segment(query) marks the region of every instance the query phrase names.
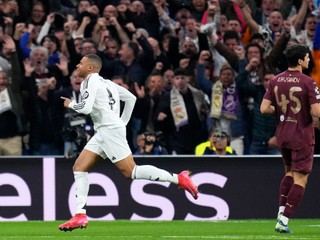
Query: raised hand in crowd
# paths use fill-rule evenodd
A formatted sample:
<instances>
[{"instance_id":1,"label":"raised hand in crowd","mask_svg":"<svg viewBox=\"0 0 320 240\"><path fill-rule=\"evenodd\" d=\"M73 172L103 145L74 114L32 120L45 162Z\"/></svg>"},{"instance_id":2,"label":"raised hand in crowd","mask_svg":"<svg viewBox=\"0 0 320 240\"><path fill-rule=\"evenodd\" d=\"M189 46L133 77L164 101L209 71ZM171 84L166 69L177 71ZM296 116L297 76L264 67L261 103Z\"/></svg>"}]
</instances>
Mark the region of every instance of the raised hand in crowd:
<instances>
[{"instance_id":1,"label":"raised hand in crowd","mask_svg":"<svg viewBox=\"0 0 320 240\"><path fill-rule=\"evenodd\" d=\"M68 67L68 60L66 56L64 55L60 55L60 59L59 63L57 63L55 64L61 72L62 72L63 76L67 76L69 74Z\"/></svg>"},{"instance_id":2,"label":"raised hand in crowd","mask_svg":"<svg viewBox=\"0 0 320 240\"><path fill-rule=\"evenodd\" d=\"M200 52L198 62L199 64L206 65L210 59L211 58L211 54L210 51L206 50L204 50Z\"/></svg>"},{"instance_id":3,"label":"raised hand in crowd","mask_svg":"<svg viewBox=\"0 0 320 240\"><path fill-rule=\"evenodd\" d=\"M28 59L24 59L23 62L24 66L25 74L26 77L30 77L35 70L35 65L34 67L31 63L31 60L27 58Z\"/></svg>"},{"instance_id":4,"label":"raised hand in crowd","mask_svg":"<svg viewBox=\"0 0 320 240\"><path fill-rule=\"evenodd\" d=\"M234 51L237 55L240 61L241 60L245 59L245 50L243 46L239 45L235 47L234 50Z\"/></svg>"},{"instance_id":5,"label":"raised hand in crowd","mask_svg":"<svg viewBox=\"0 0 320 240\"><path fill-rule=\"evenodd\" d=\"M19 40L25 31L27 31L26 24L24 23L17 23L15 26L15 30L13 35L13 39L17 41Z\"/></svg>"},{"instance_id":6,"label":"raised hand in crowd","mask_svg":"<svg viewBox=\"0 0 320 240\"><path fill-rule=\"evenodd\" d=\"M134 85L135 92L137 97L140 98L144 98L145 96L145 90L144 86L139 87L138 83L135 82Z\"/></svg>"}]
</instances>

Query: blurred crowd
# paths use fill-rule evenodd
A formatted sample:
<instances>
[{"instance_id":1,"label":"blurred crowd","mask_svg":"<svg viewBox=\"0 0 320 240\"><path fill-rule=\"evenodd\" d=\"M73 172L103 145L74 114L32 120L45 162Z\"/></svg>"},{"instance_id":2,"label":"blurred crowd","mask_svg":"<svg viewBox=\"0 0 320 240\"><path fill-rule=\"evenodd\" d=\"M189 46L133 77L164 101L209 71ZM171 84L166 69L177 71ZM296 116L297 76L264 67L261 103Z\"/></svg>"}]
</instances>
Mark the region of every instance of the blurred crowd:
<instances>
[{"instance_id":1,"label":"blurred crowd","mask_svg":"<svg viewBox=\"0 0 320 240\"><path fill-rule=\"evenodd\" d=\"M310 48L311 63L305 74L312 76L320 86L320 9L318 0L141 0L0 0L0 155L62 155L73 157L80 151L94 131L90 118L64 109L61 95L81 102L80 87L81 81L75 72L76 66L85 54L98 54L103 62L101 75L132 91L138 99L127 129L128 143L136 155L152 154L198 154L232 155L237 154L278 154L275 133L275 117L260 114L260 105L268 81L287 68L285 53L288 46L300 43L305 44ZM318 135L318 125L314 125Z\"/></svg>"}]
</instances>

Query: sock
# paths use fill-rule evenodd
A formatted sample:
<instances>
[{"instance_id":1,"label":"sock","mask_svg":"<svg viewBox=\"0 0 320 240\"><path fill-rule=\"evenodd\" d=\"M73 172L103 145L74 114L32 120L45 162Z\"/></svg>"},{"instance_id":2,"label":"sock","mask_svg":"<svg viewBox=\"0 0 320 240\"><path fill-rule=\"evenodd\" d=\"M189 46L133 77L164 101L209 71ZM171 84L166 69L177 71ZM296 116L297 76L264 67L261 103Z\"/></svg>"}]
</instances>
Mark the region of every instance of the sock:
<instances>
[{"instance_id":1,"label":"sock","mask_svg":"<svg viewBox=\"0 0 320 240\"><path fill-rule=\"evenodd\" d=\"M178 184L178 178L177 174L169 173L168 171L149 165L144 165L140 166L136 165L133 170L132 175L132 179L144 179L148 180L166 182L170 182L176 184Z\"/></svg>"},{"instance_id":2,"label":"sock","mask_svg":"<svg viewBox=\"0 0 320 240\"><path fill-rule=\"evenodd\" d=\"M85 208L87 200L88 193L89 191L88 172L74 172L74 175L76 187L76 213L86 213L86 209Z\"/></svg>"},{"instance_id":3,"label":"sock","mask_svg":"<svg viewBox=\"0 0 320 240\"><path fill-rule=\"evenodd\" d=\"M291 176L284 176L280 184L279 193L279 213L284 211L285 206L287 202L287 196L291 189L293 184L293 177Z\"/></svg>"},{"instance_id":4,"label":"sock","mask_svg":"<svg viewBox=\"0 0 320 240\"><path fill-rule=\"evenodd\" d=\"M279 206L278 215L283 213L285 208L285 206Z\"/></svg>"},{"instance_id":5,"label":"sock","mask_svg":"<svg viewBox=\"0 0 320 240\"><path fill-rule=\"evenodd\" d=\"M295 211L302 201L304 195L305 189L305 188L299 185L295 184L292 187L290 192L289 192L287 201L285 209L283 213L283 216L290 218L294 213Z\"/></svg>"},{"instance_id":6,"label":"sock","mask_svg":"<svg viewBox=\"0 0 320 240\"><path fill-rule=\"evenodd\" d=\"M286 216L281 216L280 220L280 222L281 220L284 225L288 225L289 218L285 217Z\"/></svg>"}]
</instances>

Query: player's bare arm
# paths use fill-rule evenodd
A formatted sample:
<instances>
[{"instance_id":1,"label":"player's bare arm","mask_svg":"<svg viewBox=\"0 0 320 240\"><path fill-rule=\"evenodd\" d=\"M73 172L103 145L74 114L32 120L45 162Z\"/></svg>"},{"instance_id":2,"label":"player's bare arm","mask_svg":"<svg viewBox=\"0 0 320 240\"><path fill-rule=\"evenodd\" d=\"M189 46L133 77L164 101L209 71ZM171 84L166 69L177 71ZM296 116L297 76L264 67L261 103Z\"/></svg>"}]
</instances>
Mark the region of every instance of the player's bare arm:
<instances>
[{"instance_id":1,"label":"player's bare arm","mask_svg":"<svg viewBox=\"0 0 320 240\"><path fill-rule=\"evenodd\" d=\"M263 100L260 107L260 112L263 114L272 114L276 111L275 110L274 106L271 105L271 101L266 99L263 99Z\"/></svg>"},{"instance_id":2,"label":"player's bare arm","mask_svg":"<svg viewBox=\"0 0 320 240\"><path fill-rule=\"evenodd\" d=\"M315 103L311 105L311 114L315 117L320 118L320 103Z\"/></svg>"}]
</instances>

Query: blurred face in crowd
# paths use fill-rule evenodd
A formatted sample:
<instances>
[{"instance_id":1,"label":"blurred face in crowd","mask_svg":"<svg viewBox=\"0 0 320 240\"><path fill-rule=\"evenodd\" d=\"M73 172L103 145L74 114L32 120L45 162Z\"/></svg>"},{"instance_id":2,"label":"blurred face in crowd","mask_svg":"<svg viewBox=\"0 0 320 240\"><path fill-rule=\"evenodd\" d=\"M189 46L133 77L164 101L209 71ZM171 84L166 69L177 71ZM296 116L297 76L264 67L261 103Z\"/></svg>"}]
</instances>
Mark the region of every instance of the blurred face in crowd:
<instances>
[{"instance_id":1,"label":"blurred face in crowd","mask_svg":"<svg viewBox=\"0 0 320 240\"><path fill-rule=\"evenodd\" d=\"M87 11L88 7L89 9L90 7L91 6L89 1L83 0L79 2L78 7L78 12L81 13Z\"/></svg>"},{"instance_id":2,"label":"blurred face in crowd","mask_svg":"<svg viewBox=\"0 0 320 240\"><path fill-rule=\"evenodd\" d=\"M133 49L132 49L127 45L129 44L122 44L122 45L119 51L119 55L120 61L124 63L124 64L129 63L134 59L134 54Z\"/></svg>"},{"instance_id":3,"label":"blurred face in crowd","mask_svg":"<svg viewBox=\"0 0 320 240\"><path fill-rule=\"evenodd\" d=\"M8 85L9 81L8 83L8 77L6 72L0 71L0 91L2 91L6 89Z\"/></svg>"},{"instance_id":4,"label":"blurred face in crowd","mask_svg":"<svg viewBox=\"0 0 320 240\"><path fill-rule=\"evenodd\" d=\"M316 17L314 16L308 16L306 19L304 27L307 32L308 36L313 37L315 32L318 21Z\"/></svg>"},{"instance_id":5,"label":"blurred face in crowd","mask_svg":"<svg viewBox=\"0 0 320 240\"><path fill-rule=\"evenodd\" d=\"M183 26L185 26L187 24L187 20L192 16L190 12L190 11L185 8L183 8L179 10L176 14L176 18L179 23Z\"/></svg>"},{"instance_id":6,"label":"blurred face in crowd","mask_svg":"<svg viewBox=\"0 0 320 240\"><path fill-rule=\"evenodd\" d=\"M74 71L73 71L70 77L70 81L72 88L75 92L79 92L80 91L81 81L82 83L82 78L79 77L76 70Z\"/></svg>"},{"instance_id":7,"label":"blurred face in crowd","mask_svg":"<svg viewBox=\"0 0 320 240\"><path fill-rule=\"evenodd\" d=\"M228 30L228 20L226 16L227 15L221 14L220 24L220 28L221 32L224 32Z\"/></svg>"},{"instance_id":8,"label":"blurred face in crowd","mask_svg":"<svg viewBox=\"0 0 320 240\"><path fill-rule=\"evenodd\" d=\"M88 42L84 41L82 45L81 55L83 56L89 54L96 54L97 51L93 43L92 42Z\"/></svg>"},{"instance_id":9,"label":"blurred face in crowd","mask_svg":"<svg viewBox=\"0 0 320 240\"><path fill-rule=\"evenodd\" d=\"M278 11L272 11L269 16L269 20L268 20L270 27L270 29L274 32L281 32L283 24L283 18L282 14Z\"/></svg>"},{"instance_id":10,"label":"blurred face in crowd","mask_svg":"<svg viewBox=\"0 0 320 240\"><path fill-rule=\"evenodd\" d=\"M83 41L83 39L81 38L78 38L74 39L74 45L77 53L80 54L81 54L82 47Z\"/></svg>"},{"instance_id":11,"label":"blurred face in crowd","mask_svg":"<svg viewBox=\"0 0 320 240\"><path fill-rule=\"evenodd\" d=\"M226 134L224 133L213 133L211 136L210 140L212 144L216 149L216 150L221 151L225 150L226 149L228 140Z\"/></svg>"},{"instance_id":12,"label":"blurred face in crowd","mask_svg":"<svg viewBox=\"0 0 320 240\"><path fill-rule=\"evenodd\" d=\"M185 40L183 43L182 47L182 51L184 55L188 56L192 56L197 53L197 49L195 45L195 43L190 40Z\"/></svg>"},{"instance_id":13,"label":"blurred face in crowd","mask_svg":"<svg viewBox=\"0 0 320 240\"><path fill-rule=\"evenodd\" d=\"M128 9L130 7L131 3L131 1L129 0L120 0L119 5L125 5Z\"/></svg>"},{"instance_id":14,"label":"blurred face in crowd","mask_svg":"<svg viewBox=\"0 0 320 240\"><path fill-rule=\"evenodd\" d=\"M263 0L261 3L261 8L263 12L266 16L269 16L270 14L273 10L274 9L279 7L276 4L274 0Z\"/></svg>"},{"instance_id":15,"label":"blurred face in crowd","mask_svg":"<svg viewBox=\"0 0 320 240\"><path fill-rule=\"evenodd\" d=\"M31 65L35 67L36 68L41 68L45 66L46 66L47 62L47 57L46 53L42 50L40 49L36 49L31 56Z\"/></svg>"},{"instance_id":16,"label":"blurred face in crowd","mask_svg":"<svg viewBox=\"0 0 320 240\"><path fill-rule=\"evenodd\" d=\"M206 1L204 0L192 0L192 4L197 11L200 12L204 11L206 8Z\"/></svg>"},{"instance_id":17,"label":"blurred face in crowd","mask_svg":"<svg viewBox=\"0 0 320 240\"><path fill-rule=\"evenodd\" d=\"M151 46L152 46L153 50L153 51L155 55L156 56L160 54L160 50L158 41L156 39L152 38L148 38L148 41Z\"/></svg>"},{"instance_id":18,"label":"blurred face in crowd","mask_svg":"<svg viewBox=\"0 0 320 240\"><path fill-rule=\"evenodd\" d=\"M160 75L156 75L154 76L150 76L147 83L147 88L148 88L151 95L157 94L158 93L162 91L164 85L164 81L162 76Z\"/></svg>"},{"instance_id":19,"label":"blurred face in crowd","mask_svg":"<svg viewBox=\"0 0 320 240\"><path fill-rule=\"evenodd\" d=\"M107 5L104 9L103 13L103 17L107 20L108 20L112 17L117 17L118 15L118 13L116 7L115 7L112 5Z\"/></svg>"},{"instance_id":20,"label":"blurred face in crowd","mask_svg":"<svg viewBox=\"0 0 320 240\"><path fill-rule=\"evenodd\" d=\"M263 80L263 84L265 88L266 90L267 88L268 82L271 80L275 77L275 75L271 73L268 73L264 75Z\"/></svg>"},{"instance_id":21,"label":"blurred face in crowd","mask_svg":"<svg viewBox=\"0 0 320 240\"><path fill-rule=\"evenodd\" d=\"M110 58L115 58L118 54L119 46L116 40L114 39L107 39L106 42L106 49L105 54Z\"/></svg>"},{"instance_id":22,"label":"blurred face in crowd","mask_svg":"<svg viewBox=\"0 0 320 240\"><path fill-rule=\"evenodd\" d=\"M235 49L238 45L237 39L233 38L229 38L227 39L226 39L224 43L225 43L226 46L233 51L235 50Z\"/></svg>"},{"instance_id":23,"label":"blurred face in crowd","mask_svg":"<svg viewBox=\"0 0 320 240\"><path fill-rule=\"evenodd\" d=\"M220 80L225 88L226 87L227 87L234 83L234 73L232 69L225 69L221 71L220 76Z\"/></svg>"},{"instance_id":24,"label":"blurred face in crowd","mask_svg":"<svg viewBox=\"0 0 320 240\"><path fill-rule=\"evenodd\" d=\"M140 1L133 1L131 5L130 6L130 10L133 12L138 14L143 13L145 12L145 8L143 3Z\"/></svg>"},{"instance_id":25,"label":"blurred face in crowd","mask_svg":"<svg viewBox=\"0 0 320 240\"><path fill-rule=\"evenodd\" d=\"M169 35L165 35L162 40L161 42L162 50L166 52L170 51L169 50L170 35L169 37Z\"/></svg>"},{"instance_id":26,"label":"blurred face in crowd","mask_svg":"<svg viewBox=\"0 0 320 240\"><path fill-rule=\"evenodd\" d=\"M171 89L172 83L174 76L174 71L170 69L169 69L165 71L163 75L164 83L164 87L168 89Z\"/></svg>"},{"instance_id":27,"label":"blurred face in crowd","mask_svg":"<svg viewBox=\"0 0 320 240\"><path fill-rule=\"evenodd\" d=\"M45 37L44 41L43 42L43 46L48 49L49 55L53 54L57 49L57 44L48 37Z\"/></svg>"},{"instance_id":28,"label":"blurred face in crowd","mask_svg":"<svg viewBox=\"0 0 320 240\"><path fill-rule=\"evenodd\" d=\"M189 76L182 75L178 75L173 77L173 84L180 92L185 93L186 93L188 88Z\"/></svg>"},{"instance_id":29,"label":"blurred face in crowd","mask_svg":"<svg viewBox=\"0 0 320 240\"><path fill-rule=\"evenodd\" d=\"M187 19L185 28L188 36L192 38L195 38L197 35L197 24L195 20L195 19L190 18L188 19Z\"/></svg>"},{"instance_id":30,"label":"blurred face in crowd","mask_svg":"<svg viewBox=\"0 0 320 240\"><path fill-rule=\"evenodd\" d=\"M236 20L232 19L228 21L228 30L232 30L235 31L239 33L241 33L242 30L240 22Z\"/></svg>"},{"instance_id":31,"label":"blurred face in crowd","mask_svg":"<svg viewBox=\"0 0 320 240\"><path fill-rule=\"evenodd\" d=\"M252 58L257 58L255 59L261 60L261 57L263 56L261 56L259 48L256 46L250 46L247 50L247 56L249 63L251 59L252 61Z\"/></svg>"},{"instance_id":32,"label":"blurred face in crowd","mask_svg":"<svg viewBox=\"0 0 320 240\"><path fill-rule=\"evenodd\" d=\"M44 19L45 15L44 6L40 3L36 3L38 4L33 5L31 16L32 19L34 23L39 23Z\"/></svg>"}]
</instances>

